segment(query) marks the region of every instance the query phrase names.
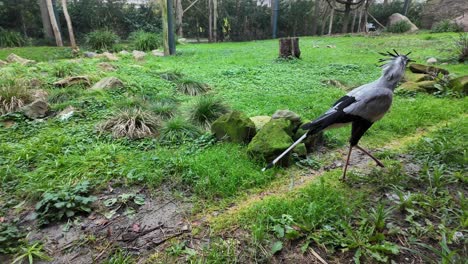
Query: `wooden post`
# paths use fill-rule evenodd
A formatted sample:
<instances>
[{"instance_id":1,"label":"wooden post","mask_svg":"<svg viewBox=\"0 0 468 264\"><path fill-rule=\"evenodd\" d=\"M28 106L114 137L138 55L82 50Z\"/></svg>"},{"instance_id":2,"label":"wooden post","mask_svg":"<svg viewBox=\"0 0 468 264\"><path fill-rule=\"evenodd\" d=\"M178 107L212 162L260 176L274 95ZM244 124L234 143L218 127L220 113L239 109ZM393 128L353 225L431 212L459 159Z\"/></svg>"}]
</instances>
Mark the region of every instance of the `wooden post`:
<instances>
[{"instance_id":1,"label":"wooden post","mask_svg":"<svg viewBox=\"0 0 468 264\"><path fill-rule=\"evenodd\" d=\"M334 7L331 8L330 19L329 26L328 35L331 35L332 31L333 22L334 16Z\"/></svg>"},{"instance_id":2,"label":"wooden post","mask_svg":"<svg viewBox=\"0 0 468 264\"><path fill-rule=\"evenodd\" d=\"M301 54L299 46L299 38L295 37L291 38L283 38L279 39L279 57L284 58L291 58L295 57L296 58L300 58L300 54Z\"/></svg>"}]
</instances>

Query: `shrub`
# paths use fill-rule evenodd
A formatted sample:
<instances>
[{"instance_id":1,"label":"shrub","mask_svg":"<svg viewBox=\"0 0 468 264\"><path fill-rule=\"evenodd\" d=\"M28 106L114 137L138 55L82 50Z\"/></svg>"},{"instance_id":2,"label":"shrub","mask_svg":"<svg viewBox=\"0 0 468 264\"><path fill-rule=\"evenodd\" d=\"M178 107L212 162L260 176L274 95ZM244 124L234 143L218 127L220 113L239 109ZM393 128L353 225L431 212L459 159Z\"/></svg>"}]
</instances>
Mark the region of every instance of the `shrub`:
<instances>
[{"instance_id":1,"label":"shrub","mask_svg":"<svg viewBox=\"0 0 468 264\"><path fill-rule=\"evenodd\" d=\"M32 102L32 97L30 93L27 89L27 85L24 80L5 79L7 80L0 80L0 115L1 115L17 111L23 106L28 103Z\"/></svg>"},{"instance_id":2,"label":"shrub","mask_svg":"<svg viewBox=\"0 0 468 264\"><path fill-rule=\"evenodd\" d=\"M165 102L160 101L162 102L157 102L151 105L150 108L154 113L163 119L171 118L174 116L177 109L177 105L173 103Z\"/></svg>"},{"instance_id":3,"label":"shrub","mask_svg":"<svg viewBox=\"0 0 468 264\"><path fill-rule=\"evenodd\" d=\"M18 32L5 30L0 28L0 47L18 47L26 45L26 41L22 35Z\"/></svg>"},{"instance_id":4,"label":"shrub","mask_svg":"<svg viewBox=\"0 0 468 264\"><path fill-rule=\"evenodd\" d=\"M229 108L224 102L217 98L209 96L204 96L199 98L190 106L189 111L189 120L195 124L205 127L210 127L212 122L214 121L222 115L229 112Z\"/></svg>"},{"instance_id":5,"label":"shrub","mask_svg":"<svg viewBox=\"0 0 468 264\"><path fill-rule=\"evenodd\" d=\"M458 32L462 31L462 28L456 23L450 20L446 19L436 23L432 26L431 31L432 33L451 32Z\"/></svg>"},{"instance_id":6,"label":"shrub","mask_svg":"<svg viewBox=\"0 0 468 264\"><path fill-rule=\"evenodd\" d=\"M165 122L161 129L160 139L163 143L176 144L181 144L187 141L195 139L201 135L200 129L180 117L176 117Z\"/></svg>"},{"instance_id":7,"label":"shrub","mask_svg":"<svg viewBox=\"0 0 468 264\"><path fill-rule=\"evenodd\" d=\"M119 138L126 137L132 139L136 139L153 136L157 134L160 122L160 121L153 113L143 110L140 108L132 108L128 109L122 110L117 113L108 120L102 123L97 126L97 130L100 132L104 132L106 131L111 132L114 138Z\"/></svg>"},{"instance_id":8,"label":"shrub","mask_svg":"<svg viewBox=\"0 0 468 264\"><path fill-rule=\"evenodd\" d=\"M14 253L16 248L20 245L21 241L25 236L15 225L8 223L4 223L0 222L0 253L3 254L9 254Z\"/></svg>"},{"instance_id":9,"label":"shrub","mask_svg":"<svg viewBox=\"0 0 468 264\"><path fill-rule=\"evenodd\" d=\"M205 93L210 90L210 89L209 85L194 80L189 78L184 78L177 81L177 90L182 93L188 95L194 96L199 95Z\"/></svg>"},{"instance_id":10,"label":"shrub","mask_svg":"<svg viewBox=\"0 0 468 264\"><path fill-rule=\"evenodd\" d=\"M36 205L36 211L38 215L39 222L42 226L48 224L52 221L58 221L70 218L74 216L78 213L87 213L91 212L91 203L96 200L96 197L88 195L89 191L89 182L85 181L74 186L67 186L56 191L49 191L44 193L41 200Z\"/></svg>"},{"instance_id":11,"label":"shrub","mask_svg":"<svg viewBox=\"0 0 468 264\"><path fill-rule=\"evenodd\" d=\"M392 25L388 27L387 26L387 31L393 33L403 33L408 31L411 29L411 25L406 21L399 21Z\"/></svg>"},{"instance_id":12,"label":"shrub","mask_svg":"<svg viewBox=\"0 0 468 264\"><path fill-rule=\"evenodd\" d=\"M138 32L133 32L130 37L130 41L131 39L135 48L135 49L145 51L150 51L158 48L162 43L161 35L154 33L142 31L136 31Z\"/></svg>"},{"instance_id":13,"label":"shrub","mask_svg":"<svg viewBox=\"0 0 468 264\"><path fill-rule=\"evenodd\" d=\"M109 30L105 29L103 30L96 30L88 34L86 38L87 44L93 49L101 51L104 50L112 50L114 45L118 42L118 36L113 32Z\"/></svg>"}]
</instances>

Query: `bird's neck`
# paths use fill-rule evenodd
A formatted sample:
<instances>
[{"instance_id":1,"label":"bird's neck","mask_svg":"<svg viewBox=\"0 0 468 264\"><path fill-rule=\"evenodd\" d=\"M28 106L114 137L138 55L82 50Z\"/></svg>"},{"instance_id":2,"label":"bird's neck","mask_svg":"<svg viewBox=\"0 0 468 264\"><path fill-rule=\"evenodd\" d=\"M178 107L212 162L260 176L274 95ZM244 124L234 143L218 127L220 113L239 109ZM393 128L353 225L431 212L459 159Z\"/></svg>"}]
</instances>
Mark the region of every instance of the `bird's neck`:
<instances>
[{"instance_id":1,"label":"bird's neck","mask_svg":"<svg viewBox=\"0 0 468 264\"><path fill-rule=\"evenodd\" d=\"M381 87L389 89L392 91L394 91L401 79L401 77L399 78L391 78L390 80L385 76L383 75L376 81L378 85L377 86L377 87Z\"/></svg>"}]
</instances>

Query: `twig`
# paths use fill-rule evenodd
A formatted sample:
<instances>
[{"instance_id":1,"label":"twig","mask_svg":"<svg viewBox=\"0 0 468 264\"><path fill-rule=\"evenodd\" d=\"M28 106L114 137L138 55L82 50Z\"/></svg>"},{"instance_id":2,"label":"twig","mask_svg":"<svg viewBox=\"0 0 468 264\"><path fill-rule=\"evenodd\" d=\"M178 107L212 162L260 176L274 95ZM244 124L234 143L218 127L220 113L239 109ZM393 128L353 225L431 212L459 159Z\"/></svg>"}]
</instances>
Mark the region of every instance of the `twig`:
<instances>
[{"instance_id":1,"label":"twig","mask_svg":"<svg viewBox=\"0 0 468 264\"><path fill-rule=\"evenodd\" d=\"M183 232L179 232L168 236L163 238L163 239L160 240L155 242L153 240L153 244L156 246L158 246L162 244L168 240L179 236L185 233L185 232L181 231Z\"/></svg>"},{"instance_id":2,"label":"twig","mask_svg":"<svg viewBox=\"0 0 468 264\"><path fill-rule=\"evenodd\" d=\"M314 249L310 247L309 249L312 254L323 264L328 264L324 259L320 257L320 256Z\"/></svg>"},{"instance_id":3,"label":"twig","mask_svg":"<svg viewBox=\"0 0 468 264\"><path fill-rule=\"evenodd\" d=\"M366 13L379 25L385 29L386 29L386 27L380 23L377 19L368 12Z\"/></svg>"},{"instance_id":4,"label":"twig","mask_svg":"<svg viewBox=\"0 0 468 264\"><path fill-rule=\"evenodd\" d=\"M152 232L164 226L161 223L160 225L138 233L134 232L130 232L126 234L122 235L122 239L118 239L117 241L131 242L135 240L140 237Z\"/></svg>"}]
</instances>

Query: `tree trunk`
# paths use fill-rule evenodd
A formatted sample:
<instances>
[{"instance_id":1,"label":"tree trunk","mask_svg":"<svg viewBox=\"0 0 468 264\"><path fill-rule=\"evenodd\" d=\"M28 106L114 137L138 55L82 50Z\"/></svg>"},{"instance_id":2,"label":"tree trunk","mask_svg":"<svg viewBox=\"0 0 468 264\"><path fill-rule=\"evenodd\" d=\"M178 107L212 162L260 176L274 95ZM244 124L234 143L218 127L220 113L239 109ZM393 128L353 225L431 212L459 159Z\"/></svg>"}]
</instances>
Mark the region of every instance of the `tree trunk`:
<instances>
[{"instance_id":1,"label":"tree trunk","mask_svg":"<svg viewBox=\"0 0 468 264\"><path fill-rule=\"evenodd\" d=\"M52 0L46 0L48 12L52 27L57 46L63 46L63 43L61 35L54 12L53 6L52 4Z\"/></svg>"},{"instance_id":2,"label":"tree trunk","mask_svg":"<svg viewBox=\"0 0 468 264\"><path fill-rule=\"evenodd\" d=\"M361 32L362 27L361 23L362 19L363 6L362 5L359 9L359 12L358 25L357 31L358 33Z\"/></svg>"},{"instance_id":3,"label":"tree trunk","mask_svg":"<svg viewBox=\"0 0 468 264\"><path fill-rule=\"evenodd\" d=\"M316 35L317 33L318 19L320 11L320 4L321 0L315 0L314 12L311 23L312 23L312 28L311 33L312 35Z\"/></svg>"},{"instance_id":4,"label":"tree trunk","mask_svg":"<svg viewBox=\"0 0 468 264\"><path fill-rule=\"evenodd\" d=\"M74 33L71 19L68 12L66 0L62 0L62 6L65 18L66 19L69 36L70 42L72 49L76 49L77 47L74 35Z\"/></svg>"},{"instance_id":5,"label":"tree trunk","mask_svg":"<svg viewBox=\"0 0 468 264\"><path fill-rule=\"evenodd\" d=\"M335 11L333 7L331 9L329 24L328 35L331 35L332 34L332 30L334 15L334 11Z\"/></svg>"},{"instance_id":6,"label":"tree trunk","mask_svg":"<svg viewBox=\"0 0 468 264\"><path fill-rule=\"evenodd\" d=\"M341 32L344 33L348 33L349 23L350 14L351 10L351 6L352 0L348 0L346 4L345 5L344 15L343 19L343 23Z\"/></svg>"},{"instance_id":7,"label":"tree trunk","mask_svg":"<svg viewBox=\"0 0 468 264\"><path fill-rule=\"evenodd\" d=\"M411 5L411 0L405 0L404 2L403 15L406 16L407 16L407 14L409 9L410 3Z\"/></svg>"},{"instance_id":8,"label":"tree trunk","mask_svg":"<svg viewBox=\"0 0 468 264\"><path fill-rule=\"evenodd\" d=\"M359 11L355 10L353 12L353 16L350 32L353 33L354 33L355 24L357 13Z\"/></svg>"},{"instance_id":9,"label":"tree trunk","mask_svg":"<svg viewBox=\"0 0 468 264\"><path fill-rule=\"evenodd\" d=\"M200 35L199 37L200 30L199 21L197 16L196 21L196 38L198 43L200 43Z\"/></svg>"},{"instance_id":10,"label":"tree trunk","mask_svg":"<svg viewBox=\"0 0 468 264\"><path fill-rule=\"evenodd\" d=\"M211 42L213 41L213 37L212 24L213 19L212 14L213 16L212 4L212 0L208 0L209 16L208 15L209 21L208 29L209 33L209 42Z\"/></svg>"},{"instance_id":11,"label":"tree trunk","mask_svg":"<svg viewBox=\"0 0 468 264\"><path fill-rule=\"evenodd\" d=\"M180 38L184 37L183 36L183 15L184 13L182 5L182 0L176 0L176 23L177 33Z\"/></svg>"},{"instance_id":12,"label":"tree trunk","mask_svg":"<svg viewBox=\"0 0 468 264\"><path fill-rule=\"evenodd\" d=\"M218 10L218 0L213 0L213 38L214 42L216 42L218 41L217 34L217 28Z\"/></svg>"},{"instance_id":13,"label":"tree trunk","mask_svg":"<svg viewBox=\"0 0 468 264\"><path fill-rule=\"evenodd\" d=\"M284 58L291 58L295 57L296 58L300 58L300 54L301 54L299 46L299 38L295 37L291 38L283 38L279 39L279 57Z\"/></svg>"},{"instance_id":14,"label":"tree trunk","mask_svg":"<svg viewBox=\"0 0 468 264\"><path fill-rule=\"evenodd\" d=\"M167 6L167 1L165 0L160 0L161 12L162 19L163 33L163 39L164 55L166 56L170 55L169 42L169 35L168 24L168 20L167 11L168 13Z\"/></svg>"},{"instance_id":15,"label":"tree trunk","mask_svg":"<svg viewBox=\"0 0 468 264\"><path fill-rule=\"evenodd\" d=\"M44 35L45 38L51 40L54 38L54 34L52 28L48 11L47 7L47 3L46 0L38 0L38 2L40 9L43 27L43 31Z\"/></svg>"}]
</instances>

